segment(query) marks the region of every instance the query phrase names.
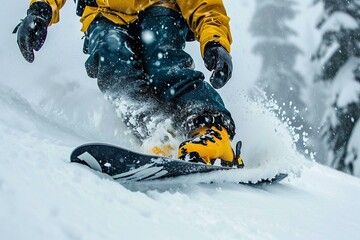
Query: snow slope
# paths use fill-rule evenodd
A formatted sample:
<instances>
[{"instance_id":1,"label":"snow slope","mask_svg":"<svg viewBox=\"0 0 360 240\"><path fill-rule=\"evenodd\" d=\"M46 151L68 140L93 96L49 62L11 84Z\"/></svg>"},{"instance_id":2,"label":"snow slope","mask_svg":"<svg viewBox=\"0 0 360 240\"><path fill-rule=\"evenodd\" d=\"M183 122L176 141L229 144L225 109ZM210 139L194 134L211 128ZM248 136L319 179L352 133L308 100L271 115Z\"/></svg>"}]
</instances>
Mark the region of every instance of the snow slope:
<instances>
[{"instance_id":1,"label":"snow slope","mask_svg":"<svg viewBox=\"0 0 360 240\"><path fill-rule=\"evenodd\" d=\"M37 54L34 64L25 63L16 45L16 37L10 33L20 18L25 15L27 2L15 0L8 3L8 8L0 16L0 31L3 35L0 46L0 211L0 238L12 240L35 239L220 239L360 239L360 217L360 180L304 159L293 147L293 134L271 112L260 104L248 100L244 92L256 76L259 62L245 46L251 46L250 38L246 32L254 4L251 0L224 1L232 18L234 41L234 63L240 67L235 69L234 78L221 92L238 125L238 134L236 138L244 141L243 154L247 167L243 170L182 178L155 184L135 184L121 185L82 166L69 163L69 155L75 146L88 142L106 142L134 149L140 148L133 137L124 133L126 129L116 115L114 110L97 89L96 82L86 76L83 64L86 58L82 53L80 26L75 15L72 1L68 1L62 12L62 22L50 28L46 45ZM291 176L281 184L258 188L233 184L239 179L270 175L280 171L290 172ZM198 45L192 43L187 50L195 55L198 68L205 70L198 53ZM215 180L216 184L204 184Z\"/></svg>"}]
</instances>

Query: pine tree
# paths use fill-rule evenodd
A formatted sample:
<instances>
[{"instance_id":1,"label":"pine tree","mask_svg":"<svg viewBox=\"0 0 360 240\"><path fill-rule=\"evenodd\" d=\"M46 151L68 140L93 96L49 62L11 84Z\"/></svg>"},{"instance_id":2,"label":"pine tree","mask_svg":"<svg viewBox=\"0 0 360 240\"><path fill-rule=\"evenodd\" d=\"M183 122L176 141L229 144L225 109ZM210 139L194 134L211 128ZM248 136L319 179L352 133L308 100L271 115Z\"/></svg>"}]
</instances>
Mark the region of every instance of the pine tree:
<instances>
[{"instance_id":1,"label":"pine tree","mask_svg":"<svg viewBox=\"0 0 360 240\"><path fill-rule=\"evenodd\" d=\"M295 68L296 60L301 51L294 43L290 41L290 37L294 37L298 34L290 27L289 22L295 18L297 13L295 9L297 3L292 0L257 0L256 5L256 11L252 21L250 30L252 34L258 41L253 50L254 52L262 57L262 69L257 84L266 94L268 98L273 98L281 108L281 118L293 127L297 129L303 128L308 125L302 117L305 108L305 104L301 98L302 94L302 90L305 86L305 82L302 76ZM299 138L298 145L299 149L304 150L304 142Z\"/></svg>"},{"instance_id":2,"label":"pine tree","mask_svg":"<svg viewBox=\"0 0 360 240\"><path fill-rule=\"evenodd\" d=\"M360 22L360 1L356 0L317 0L315 3L322 2L324 10L323 16L316 27L322 32L322 41L312 59L319 62L321 67L315 80L326 82L331 93L331 103L326 113L322 130L322 135L324 143L328 152L327 164L339 170L360 176L359 157L360 143L359 130L355 130L357 124L360 116L360 30L359 26Z\"/></svg>"}]
</instances>

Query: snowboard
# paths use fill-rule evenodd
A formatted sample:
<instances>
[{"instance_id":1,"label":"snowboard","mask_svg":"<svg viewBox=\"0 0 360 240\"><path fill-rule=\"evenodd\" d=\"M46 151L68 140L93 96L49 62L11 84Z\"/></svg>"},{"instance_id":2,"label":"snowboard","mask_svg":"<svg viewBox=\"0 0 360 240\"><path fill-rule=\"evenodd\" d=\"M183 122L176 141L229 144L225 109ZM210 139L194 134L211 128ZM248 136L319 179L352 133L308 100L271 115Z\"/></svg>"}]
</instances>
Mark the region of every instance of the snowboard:
<instances>
[{"instance_id":1,"label":"snowboard","mask_svg":"<svg viewBox=\"0 0 360 240\"><path fill-rule=\"evenodd\" d=\"M121 183L137 181L149 181L159 179L171 178L188 175L205 173L209 172L233 170L237 168L210 165L206 165L201 163L188 162L181 160L173 159L161 156L156 156L139 153L120 147L107 144L95 143L78 146L71 154L70 158L71 162L79 163L87 166L94 170L104 173L110 176L115 180ZM280 173L269 179L262 179L257 182L240 182L241 184L256 185L269 184L281 181L288 176L284 173Z\"/></svg>"}]
</instances>

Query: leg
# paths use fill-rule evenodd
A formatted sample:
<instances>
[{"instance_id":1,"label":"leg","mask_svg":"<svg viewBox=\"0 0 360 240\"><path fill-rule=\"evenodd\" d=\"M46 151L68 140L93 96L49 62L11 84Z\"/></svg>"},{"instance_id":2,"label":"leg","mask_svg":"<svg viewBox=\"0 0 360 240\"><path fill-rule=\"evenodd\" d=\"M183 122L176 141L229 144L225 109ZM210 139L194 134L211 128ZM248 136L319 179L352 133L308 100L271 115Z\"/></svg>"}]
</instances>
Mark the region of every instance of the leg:
<instances>
[{"instance_id":1,"label":"leg","mask_svg":"<svg viewBox=\"0 0 360 240\"><path fill-rule=\"evenodd\" d=\"M147 10L140 15L139 21L140 35L142 39L142 44L144 69L149 76L153 88L155 93L159 98L163 106L168 106L172 109L175 127L179 132L194 139L181 144L178 151L179 158L209 164L214 163L215 159L221 159L223 165L231 166L235 164L239 167L244 166L238 153L235 155L232 149L230 139L235 135L235 125L229 112L225 107L223 102L220 96L209 84L204 81L204 76L201 72L194 70L192 57L184 51L186 37L188 29L184 20L181 15L174 11L160 7L154 7Z\"/></svg>"},{"instance_id":2,"label":"leg","mask_svg":"<svg viewBox=\"0 0 360 240\"><path fill-rule=\"evenodd\" d=\"M163 105L169 105L175 112L174 117L179 125L178 129L183 129L186 135L199 127L219 124L227 129L232 139L235 133L235 125L219 94L204 80L204 74L193 69L193 59L184 50L188 29L184 20L180 14L170 9L159 7L152 7L141 14L139 20L140 35L142 39L142 44L144 68L150 78L151 84Z\"/></svg>"},{"instance_id":3,"label":"leg","mask_svg":"<svg viewBox=\"0 0 360 240\"><path fill-rule=\"evenodd\" d=\"M85 64L89 76L97 79L100 90L109 97L126 124L141 141L148 136L149 132L146 123L150 121L151 116L160 108L157 99L151 93L147 78L143 71L140 53L139 40L133 32L135 25L126 26L122 26L115 24L103 17L100 17L92 23L87 33L87 51L90 55Z\"/></svg>"},{"instance_id":4,"label":"leg","mask_svg":"<svg viewBox=\"0 0 360 240\"><path fill-rule=\"evenodd\" d=\"M141 87L145 82L145 77L142 70L141 61L137 54L139 52L138 49L137 39L132 36L127 26L121 26L115 24L103 17L100 17L91 24L87 33L87 50L90 55L85 64L87 72L90 77L98 79L98 86L103 93L114 93L123 92L123 90L126 86L135 84Z\"/></svg>"}]
</instances>

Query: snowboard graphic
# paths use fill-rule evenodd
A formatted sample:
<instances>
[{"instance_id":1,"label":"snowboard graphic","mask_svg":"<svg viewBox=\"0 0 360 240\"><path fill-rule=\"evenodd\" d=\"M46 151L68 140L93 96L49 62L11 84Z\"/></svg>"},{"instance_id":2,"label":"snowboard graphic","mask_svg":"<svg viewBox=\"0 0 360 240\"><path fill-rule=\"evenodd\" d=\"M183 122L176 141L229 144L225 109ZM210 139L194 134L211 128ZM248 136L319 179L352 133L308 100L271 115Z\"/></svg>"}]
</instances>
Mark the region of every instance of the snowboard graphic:
<instances>
[{"instance_id":1,"label":"snowboard graphic","mask_svg":"<svg viewBox=\"0 0 360 240\"><path fill-rule=\"evenodd\" d=\"M160 156L153 156L135 152L119 147L111 145L98 143L91 144L87 144L77 147L72 153L70 158L71 162L75 162L86 165L95 170L109 175L115 180L119 182L140 181L147 181L187 175L192 174L235 169L230 167L215 166L189 162ZM243 182L242 184L256 185L266 183L272 183L280 181L288 175L281 173L270 179L263 179L255 183L247 183Z\"/></svg>"}]
</instances>

